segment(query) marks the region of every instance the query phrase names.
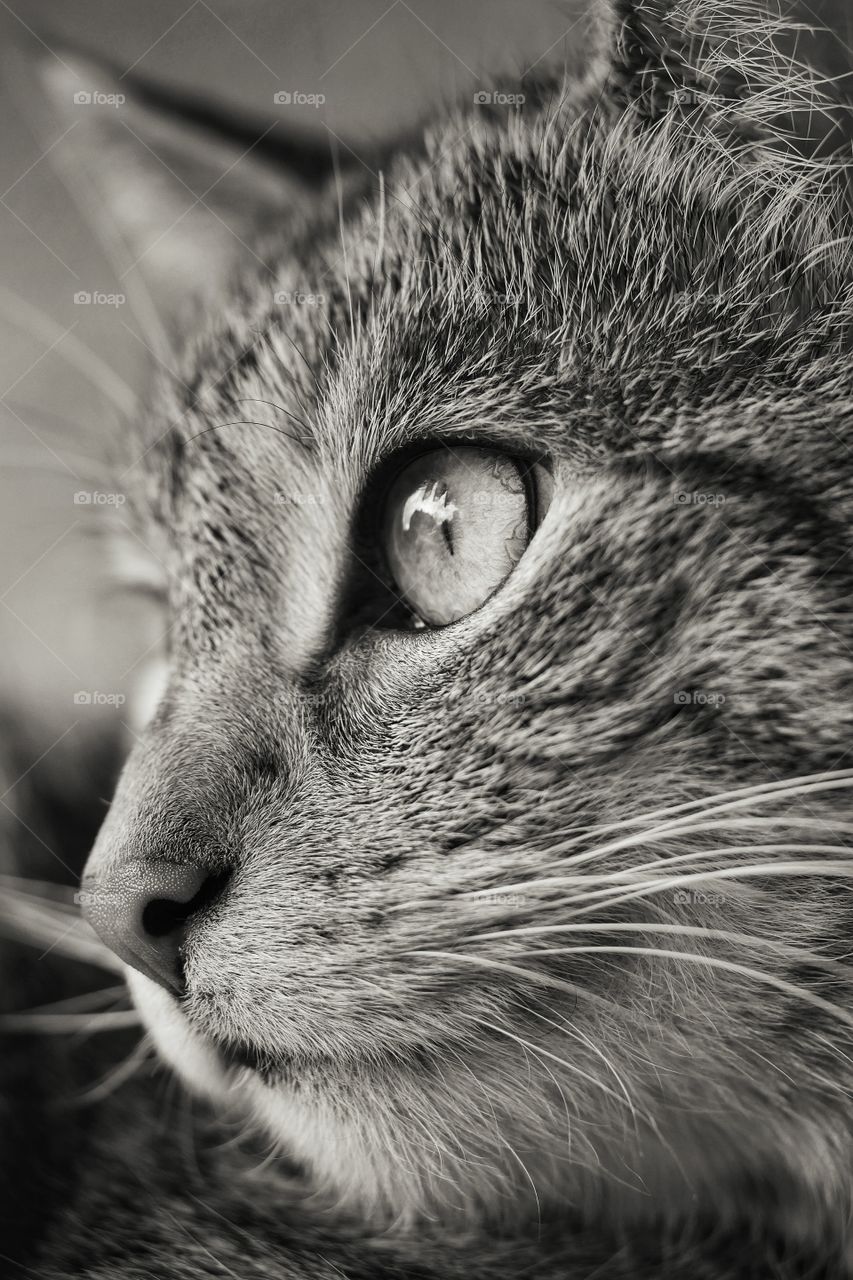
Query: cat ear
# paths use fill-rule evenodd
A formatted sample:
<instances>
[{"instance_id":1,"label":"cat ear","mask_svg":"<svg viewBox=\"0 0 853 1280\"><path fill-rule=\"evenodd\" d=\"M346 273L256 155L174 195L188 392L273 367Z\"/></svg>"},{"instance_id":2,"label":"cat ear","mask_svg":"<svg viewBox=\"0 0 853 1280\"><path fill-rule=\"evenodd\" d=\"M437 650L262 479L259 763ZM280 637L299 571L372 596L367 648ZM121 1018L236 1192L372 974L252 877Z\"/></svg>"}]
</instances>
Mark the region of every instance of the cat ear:
<instances>
[{"instance_id":1,"label":"cat ear","mask_svg":"<svg viewBox=\"0 0 853 1280\"><path fill-rule=\"evenodd\" d=\"M738 119L741 124L793 139L801 150L823 149L851 138L850 113L845 96L853 84L850 57L839 59L838 48L844 43L833 38L830 28L810 27L767 5L721 3L717 0L600 0L595 26L606 94L624 105L632 105L642 118L652 122L676 110L689 114L695 107L717 108L719 121Z\"/></svg>"},{"instance_id":2,"label":"cat ear","mask_svg":"<svg viewBox=\"0 0 853 1280\"><path fill-rule=\"evenodd\" d=\"M718 6L698 0L691 5L668 4L661 0L603 0L598 9L597 34L601 68L607 94L623 102L641 104L644 115L651 119L658 117L676 102L689 103L696 91L695 38L701 31L702 19L707 23L705 35L708 40L719 39L722 33L712 31L715 16L719 19Z\"/></svg>"},{"instance_id":3,"label":"cat ear","mask_svg":"<svg viewBox=\"0 0 853 1280\"><path fill-rule=\"evenodd\" d=\"M223 130L199 105L166 103L146 89L93 62L63 53L63 58L43 62L39 69L57 118L51 158L71 192L97 227L102 242L120 240L124 276L139 271L162 316L173 315L188 296L214 297L225 279L241 263L252 264L254 233L265 226L279 226L311 206L312 188L322 177L322 152L319 146L263 148L263 127L242 134L230 121Z\"/></svg>"}]
</instances>

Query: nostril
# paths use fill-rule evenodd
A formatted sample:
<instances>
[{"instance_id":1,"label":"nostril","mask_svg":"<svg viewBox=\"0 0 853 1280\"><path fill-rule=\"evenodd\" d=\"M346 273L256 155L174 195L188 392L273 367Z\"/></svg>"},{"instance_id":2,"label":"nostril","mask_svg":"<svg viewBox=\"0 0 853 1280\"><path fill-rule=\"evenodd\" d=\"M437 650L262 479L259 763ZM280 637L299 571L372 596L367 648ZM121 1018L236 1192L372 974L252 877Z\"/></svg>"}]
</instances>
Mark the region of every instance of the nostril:
<instances>
[{"instance_id":1,"label":"nostril","mask_svg":"<svg viewBox=\"0 0 853 1280\"><path fill-rule=\"evenodd\" d=\"M199 864L150 860L121 864L104 877L86 877L83 902L85 915L103 942L126 963L175 994L180 994L184 986L183 965L183 948L193 927L193 918L223 892L228 874L214 874Z\"/></svg>"},{"instance_id":2,"label":"nostril","mask_svg":"<svg viewBox=\"0 0 853 1280\"><path fill-rule=\"evenodd\" d=\"M142 926L145 933L154 938L165 937L184 925L192 912L192 903L181 903L168 899L154 899L144 906L142 914Z\"/></svg>"},{"instance_id":3,"label":"nostril","mask_svg":"<svg viewBox=\"0 0 853 1280\"><path fill-rule=\"evenodd\" d=\"M153 898L146 903L142 912L142 926L145 933L154 938L164 937L183 929L190 918L212 902L219 896L227 877L223 875L207 875L197 890L186 902L171 897Z\"/></svg>"}]
</instances>

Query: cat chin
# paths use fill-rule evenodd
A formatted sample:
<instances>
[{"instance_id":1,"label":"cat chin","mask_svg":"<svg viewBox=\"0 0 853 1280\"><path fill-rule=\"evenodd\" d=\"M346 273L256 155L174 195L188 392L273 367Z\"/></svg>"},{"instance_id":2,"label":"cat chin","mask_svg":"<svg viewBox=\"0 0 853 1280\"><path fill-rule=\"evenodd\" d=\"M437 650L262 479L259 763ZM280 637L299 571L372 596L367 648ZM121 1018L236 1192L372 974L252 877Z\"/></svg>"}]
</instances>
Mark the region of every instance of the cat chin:
<instances>
[{"instance_id":1,"label":"cat chin","mask_svg":"<svg viewBox=\"0 0 853 1280\"><path fill-rule=\"evenodd\" d=\"M478 1220L503 1218L519 1191L514 1168L493 1169L495 1184L486 1178L473 1185L461 1166L440 1185L421 1166L416 1154L424 1136L419 1130L414 1146L407 1141L404 1113L421 1113L424 1101L389 1079L386 1084L397 1105L387 1109L378 1095L369 1098L339 1095L340 1079L324 1071L318 1080L309 1073L296 1080L267 1074L224 1053L215 1042L193 1027L177 1000L157 984L132 969L126 975L132 998L159 1055L190 1091L208 1098L218 1109L236 1107L307 1171L319 1203L352 1210L384 1231L402 1230L423 1219L442 1220L464 1231ZM542 1189L551 1180L542 1176Z\"/></svg>"},{"instance_id":2,"label":"cat chin","mask_svg":"<svg viewBox=\"0 0 853 1280\"><path fill-rule=\"evenodd\" d=\"M746 1178L759 1176L774 1185L777 1203L766 1225L808 1242L828 1224L853 1213L845 1170L853 1153L853 1135L825 1133L821 1126L802 1122L774 1134L773 1116L757 1117L739 1133L720 1133L689 1122L670 1131L660 1151L647 1141L645 1155L629 1143L595 1166L568 1166L541 1133L540 1165L525 1163L523 1177L512 1160L501 1161L500 1153L475 1177L467 1159L446 1161L439 1181L419 1158L425 1132L440 1128L441 1110L430 1111L430 1097L392 1073L372 1095L348 1091L334 1071L276 1077L225 1056L214 1042L193 1028L174 997L136 971L127 970L127 981L135 1004L159 1054L192 1092L205 1096L218 1106L242 1111L308 1172L319 1202L348 1209L386 1231L405 1229L425 1219L464 1231L479 1222L506 1223L510 1204L517 1214L565 1212L569 1206L580 1215L633 1227L647 1219L650 1204L665 1204L672 1221L690 1219L699 1204L736 1223L741 1206L736 1192ZM421 1117L412 1142L411 1117ZM537 1188L531 1205L527 1183ZM633 1166L632 1187L623 1177ZM741 1138L751 1134L744 1150Z\"/></svg>"}]
</instances>

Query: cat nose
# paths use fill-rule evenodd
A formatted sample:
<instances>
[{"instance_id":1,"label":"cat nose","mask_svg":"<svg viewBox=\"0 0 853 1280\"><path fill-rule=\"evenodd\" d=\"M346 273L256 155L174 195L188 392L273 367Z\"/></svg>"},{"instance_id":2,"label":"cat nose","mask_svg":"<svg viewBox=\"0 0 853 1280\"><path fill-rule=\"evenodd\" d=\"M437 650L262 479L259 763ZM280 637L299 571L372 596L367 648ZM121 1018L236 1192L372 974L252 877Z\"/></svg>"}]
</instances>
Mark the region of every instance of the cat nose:
<instances>
[{"instance_id":1,"label":"cat nose","mask_svg":"<svg viewBox=\"0 0 853 1280\"><path fill-rule=\"evenodd\" d=\"M211 899L214 880L209 870L193 863L175 863L163 860L122 864L105 876L84 876L80 898L84 916L102 940L122 961L174 994L181 994L184 988L181 951L192 916Z\"/></svg>"}]
</instances>

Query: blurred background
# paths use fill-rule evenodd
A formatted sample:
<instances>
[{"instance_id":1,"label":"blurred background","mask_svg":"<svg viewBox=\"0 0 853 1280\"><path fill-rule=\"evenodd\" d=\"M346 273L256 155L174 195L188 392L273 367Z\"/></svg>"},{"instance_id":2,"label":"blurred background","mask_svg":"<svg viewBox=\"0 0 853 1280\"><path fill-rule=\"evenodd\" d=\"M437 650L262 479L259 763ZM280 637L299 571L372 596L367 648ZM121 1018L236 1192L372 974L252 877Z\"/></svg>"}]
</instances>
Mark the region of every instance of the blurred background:
<instances>
[{"instance_id":1,"label":"blurred background","mask_svg":"<svg viewBox=\"0 0 853 1280\"><path fill-rule=\"evenodd\" d=\"M4 125L0 172L0 626L0 705L19 704L33 728L34 753L69 752L78 726L121 714L120 704L156 642L157 620L137 601L103 594L104 549L92 530L122 513L114 504L75 501L75 494L115 490L99 472L111 437L122 428L153 358L140 315L145 310L137 271L123 272L100 222L99 196L77 165L74 132L93 104L66 101L58 113L45 90L45 78L74 66L81 55L111 63L117 84L137 78L159 90L215 104L223 119L238 119L248 133L301 136L348 154L352 164L379 140L400 136L450 100L470 101L472 91L541 66L582 61L583 5L577 0L193 0L149 0L118 5L112 0L0 0L0 92ZM827 74L838 74L851 66L853 7L849 0L817 0L796 10L802 21L828 25L833 35L817 37ZM273 99L287 94L286 111Z\"/></svg>"},{"instance_id":2,"label":"blurred background","mask_svg":"<svg viewBox=\"0 0 853 1280\"><path fill-rule=\"evenodd\" d=\"M0 7L0 91L4 124L0 172L0 611L0 705L13 700L38 722L45 747L74 723L117 713L102 697L126 693L156 636L140 602L103 594L103 547L96 534L99 523L123 515L116 505L75 502L75 494L115 490L99 473L112 434L121 429L123 405L129 412L152 359L137 313L139 273L124 275L104 239L99 197L77 165L74 132L93 104L65 101L58 112L45 87L53 73L76 67L81 55L110 62L120 87L128 77L216 105L259 136L266 130L335 144L350 161L377 141L404 133L447 101L458 99L496 74L522 72L541 60L559 60L569 52L576 18L566 4L515 0L203 0L149 0L117 6L113 0L5 0ZM291 95L285 110L273 101L276 92Z\"/></svg>"}]
</instances>

